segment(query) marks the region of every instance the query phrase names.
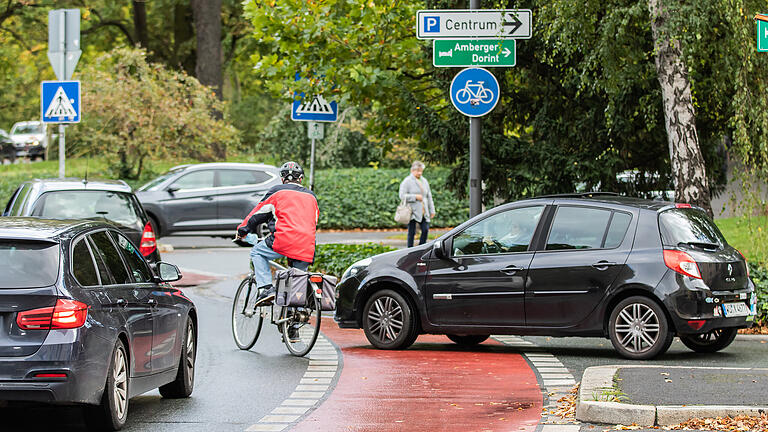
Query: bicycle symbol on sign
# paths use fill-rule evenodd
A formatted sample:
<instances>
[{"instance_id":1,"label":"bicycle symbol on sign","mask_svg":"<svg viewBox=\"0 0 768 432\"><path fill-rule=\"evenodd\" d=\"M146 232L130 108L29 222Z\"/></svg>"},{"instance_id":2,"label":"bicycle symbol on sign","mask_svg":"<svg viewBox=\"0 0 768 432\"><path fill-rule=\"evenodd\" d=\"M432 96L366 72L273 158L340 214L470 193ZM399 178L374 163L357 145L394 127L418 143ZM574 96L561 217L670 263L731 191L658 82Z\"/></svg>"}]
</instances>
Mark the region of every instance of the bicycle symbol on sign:
<instances>
[{"instance_id":1,"label":"bicycle symbol on sign","mask_svg":"<svg viewBox=\"0 0 768 432\"><path fill-rule=\"evenodd\" d=\"M481 102L485 104L490 103L494 97L493 91L484 87L484 81L477 81L476 84L472 84L473 80L468 80L466 83L464 88L457 91L455 96L458 103L463 104L468 102L472 105L479 105Z\"/></svg>"}]
</instances>

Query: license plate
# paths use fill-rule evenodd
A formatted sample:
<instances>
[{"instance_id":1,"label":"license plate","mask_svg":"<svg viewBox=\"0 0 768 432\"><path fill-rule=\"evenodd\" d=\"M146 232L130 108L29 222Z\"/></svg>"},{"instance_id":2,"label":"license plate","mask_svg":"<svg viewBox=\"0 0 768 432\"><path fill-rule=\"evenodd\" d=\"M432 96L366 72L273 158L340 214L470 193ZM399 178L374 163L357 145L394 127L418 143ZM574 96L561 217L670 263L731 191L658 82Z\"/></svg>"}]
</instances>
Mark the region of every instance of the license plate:
<instances>
[{"instance_id":1,"label":"license plate","mask_svg":"<svg viewBox=\"0 0 768 432\"><path fill-rule=\"evenodd\" d=\"M746 316L750 314L750 310L746 303L727 303L722 305L725 318L726 317L735 317Z\"/></svg>"}]
</instances>

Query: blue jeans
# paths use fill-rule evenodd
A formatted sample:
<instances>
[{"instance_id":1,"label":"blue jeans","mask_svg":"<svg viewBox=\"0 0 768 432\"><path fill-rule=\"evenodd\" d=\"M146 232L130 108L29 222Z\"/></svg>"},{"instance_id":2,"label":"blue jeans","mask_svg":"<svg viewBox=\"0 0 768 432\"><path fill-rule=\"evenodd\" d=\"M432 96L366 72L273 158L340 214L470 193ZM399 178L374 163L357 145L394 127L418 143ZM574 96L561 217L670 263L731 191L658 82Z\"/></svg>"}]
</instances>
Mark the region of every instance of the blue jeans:
<instances>
[{"instance_id":1,"label":"blue jeans","mask_svg":"<svg viewBox=\"0 0 768 432\"><path fill-rule=\"evenodd\" d=\"M268 285L272 285L272 276L269 261L285 257L271 249L263 240L254 245L250 252L250 256L254 266L254 277L258 288ZM305 271L308 269L310 263L306 262L288 259L290 266Z\"/></svg>"},{"instance_id":2,"label":"blue jeans","mask_svg":"<svg viewBox=\"0 0 768 432\"><path fill-rule=\"evenodd\" d=\"M419 222L413 219L409 222L408 226L407 243L407 247L412 247L414 243L415 231L416 225L418 222L421 231L419 245L423 244L427 241L429 228L429 223L426 219L426 216Z\"/></svg>"}]
</instances>

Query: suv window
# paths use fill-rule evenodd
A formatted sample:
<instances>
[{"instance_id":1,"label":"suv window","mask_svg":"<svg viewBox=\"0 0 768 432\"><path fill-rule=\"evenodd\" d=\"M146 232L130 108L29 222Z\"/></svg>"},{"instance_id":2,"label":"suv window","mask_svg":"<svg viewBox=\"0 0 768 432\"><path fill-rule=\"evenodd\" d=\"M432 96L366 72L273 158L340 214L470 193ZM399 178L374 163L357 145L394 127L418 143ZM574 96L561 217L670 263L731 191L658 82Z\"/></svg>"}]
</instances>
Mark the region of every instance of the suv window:
<instances>
[{"instance_id":1,"label":"suv window","mask_svg":"<svg viewBox=\"0 0 768 432\"><path fill-rule=\"evenodd\" d=\"M670 209L659 214L659 224L663 245L676 246L682 243L700 243L716 245L722 247L727 244L726 240L718 228L704 212L697 209L690 208L686 209Z\"/></svg>"},{"instance_id":2,"label":"suv window","mask_svg":"<svg viewBox=\"0 0 768 432\"><path fill-rule=\"evenodd\" d=\"M180 190L184 190L208 188L214 187L214 170L204 170L202 171L198 171L187 174L181 177L170 186Z\"/></svg>"},{"instance_id":3,"label":"suv window","mask_svg":"<svg viewBox=\"0 0 768 432\"><path fill-rule=\"evenodd\" d=\"M127 238L120 234L112 232L112 234L130 269L136 283L144 283L152 281L152 274L138 251L134 246Z\"/></svg>"},{"instance_id":4,"label":"suv window","mask_svg":"<svg viewBox=\"0 0 768 432\"><path fill-rule=\"evenodd\" d=\"M119 253L105 231L101 231L93 234L90 236L104 261L105 264L113 276L116 283L119 284L127 284L132 282L131 278L130 278Z\"/></svg>"},{"instance_id":5,"label":"suv window","mask_svg":"<svg viewBox=\"0 0 768 432\"><path fill-rule=\"evenodd\" d=\"M611 210L583 207L560 206L557 210L547 241L546 250L561 250L601 248L611 214Z\"/></svg>"},{"instance_id":6,"label":"suv window","mask_svg":"<svg viewBox=\"0 0 768 432\"><path fill-rule=\"evenodd\" d=\"M262 171L250 170L218 170L219 177L218 186L223 187L228 187L262 183L270 179L270 175Z\"/></svg>"},{"instance_id":7,"label":"suv window","mask_svg":"<svg viewBox=\"0 0 768 432\"><path fill-rule=\"evenodd\" d=\"M72 249L72 269L73 275L80 285L85 286L95 286L99 285L99 282L94 263L90 250L85 239L79 240Z\"/></svg>"},{"instance_id":8,"label":"suv window","mask_svg":"<svg viewBox=\"0 0 768 432\"><path fill-rule=\"evenodd\" d=\"M509 210L492 215L469 227L454 237L453 242L453 256L509 253L526 251L528 248L544 207L536 206Z\"/></svg>"},{"instance_id":9,"label":"suv window","mask_svg":"<svg viewBox=\"0 0 768 432\"><path fill-rule=\"evenodd\" d=\"M91 191L54 191L44 193L35 203L30 216L54 219L73 219L104 218L119 225L132 227L141 225L141 218L139 209L129 193L102 191Z\"/></svg>"},{"instance_id":10,"label":"suv window","mask_svg":"<svg viewBox=\"0 0 768 432\"><path fill-rule=\"evenodd\" d=\"M35 241L0 239L0 284L0 288L26 288L43 287L52 285L58 280L59 260L59 244L45 241Z\"/></svg>"}]
</instances>

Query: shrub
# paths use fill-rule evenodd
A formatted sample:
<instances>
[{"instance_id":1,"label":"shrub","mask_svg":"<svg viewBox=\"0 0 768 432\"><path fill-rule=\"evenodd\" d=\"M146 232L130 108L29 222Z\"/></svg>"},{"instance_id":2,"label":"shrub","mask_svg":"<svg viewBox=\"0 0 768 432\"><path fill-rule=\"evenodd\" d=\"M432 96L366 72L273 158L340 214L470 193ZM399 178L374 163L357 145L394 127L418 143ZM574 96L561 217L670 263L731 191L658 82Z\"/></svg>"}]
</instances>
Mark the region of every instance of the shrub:
<instances>
[{"instance_id":1,"label":"shrub","mask_svg":"<svg viewBox=\"0 0 768 432\"><path fill-rule=\"evenodd\" d=\"M396 250L396 248L375 243L367 243L362 245L352 244L325 244L317 245L315 255L315 261L309 270L341 277L343 272L351 265L355 262L372 256L391 251Z\"/></svg>"},{"instance_id":2,"label":"shrub","mask_svg":"<svg viewBox=\"0 0 768 432\"><path fill-rule=\"evenodd\" d=\"M768 268L758 265L754 265L750 263L750 273L752 281L754 282L757 295L757 311L756 324L763 326L768 326Z\"/></svg>"},{"instance_id":3,"label":"shrub","mask_svg":"<svg viewBox=\"0 0 768 432\"><path fill-rule=\"evenodd\" d=\"M408 173L408 169L382 169L360 168L358 169L329 169L316 172L315 189L320 207L320 216L319 227L323 229L336 228L390 228L403 227L394 221L394 212L400 200L398 194L400 182ZM448 190L445 183L450 169L428 167L424 175L429 181L435 202L437 217L431 222L433 227L455 226L468 219L468 206L466 201L455 198L454 193Z\"/></svg>"}]
</instances>

